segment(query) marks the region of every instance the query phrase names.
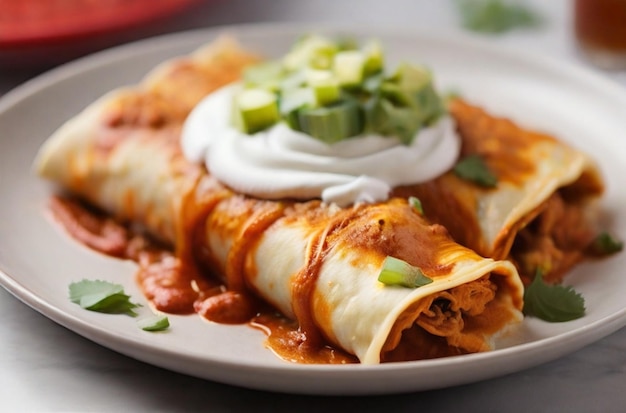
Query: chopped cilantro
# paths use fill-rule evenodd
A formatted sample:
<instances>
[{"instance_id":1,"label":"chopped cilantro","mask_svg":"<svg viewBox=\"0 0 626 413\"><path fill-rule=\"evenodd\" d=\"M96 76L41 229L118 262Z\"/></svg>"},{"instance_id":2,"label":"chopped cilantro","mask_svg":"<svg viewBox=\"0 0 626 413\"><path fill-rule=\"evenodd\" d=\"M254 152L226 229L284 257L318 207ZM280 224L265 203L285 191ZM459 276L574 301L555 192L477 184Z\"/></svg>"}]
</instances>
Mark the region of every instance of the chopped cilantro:
<instances>
[{"instance_id":1,"label":"chopped cilantro","mask_svg":"<svg viewBox=\"0 0 626 413\"><path fill-rule=\"evenodd\" d=\"M535 278L531 284L526 289L524 295L524 312L526 315L533 316L548 322L564 322L580 318L584 316L586 312L584 298L570 286L556 285L549 285L544 282L541 271L537 271Z\"/></svg>"},{"instance_id":2,"label":"chopped cilantro","mask_svg":"<svg viewBox=\"0 0 626 413\"><path fill-rule=\"evenodd\" d=\"M82 280L82 281L73 283L69 285L70 300L75 303L79 304L83 296L86 297L101 294L110 295L124 292L121 285L99 280Z\"/></svg>"},{"instance_id":3,"label":"chopped cilantro","mask_svg":"<svg viewBox=\"0 0 626 413\"><path fill-rule=\"evenodd\" d=\"M130 296L125 294L122 285L100 280L84 280L69 284L69 296L70 300L85 309L92 311L111 314L125 314L134 317L139 316L134 310L142 305L130 302ZM166 330L170 325L167 316L153 315L138 320L137 325L144 330L152 332Z\"/></svg>"},{"instance_id":4,"label":"chopped cilantro","mask_svg":"<svg viewBox=\"0 0 626 413\"><path fill-rule=\"evenodd\" d=\"M81 300L80 305L84 308L93 311L114 314L126 314L132 316L138 315L132 310L140 306L137 304L130 302L130 296L120 293L107 296L97 296L99 295L84 297Z\"/></svg>"},{"instance_id":5,"label":"chopped cilantro","mask_svg":"<svg viewBox=\"0 0 626 413\"><path fill-rule=\"evenodd\" d=\"M169 320L167 316L159 315L152 315L152 316L144 318L137 320L137 324L142 330L151 332L160 331L168 329L170 325Z\"/></svg>"},{"instance_id":6,"label":"chopped cilantro","mask_svg":"<svg viewBox=\"0 0 626 413\"><path fill-rule=\"evenodd\" d=\"M83 280L79 282L71 283L69 287L70 300L85 309L98 312L114 314L125 314L135 317L137 314L133 310L141 305L130 302L130 296L125 294L121 285L99 280Z\"/></svg>"},{"instance_id":7,"label":"chopped cilantro","mask_svg":"<svg viewBox=\"0 0 626 413\"><path fill-rule=\"evenodd\" d=\"M494 34L498 34L506 32L516 28L530 28L539 26L542 22L541 18L535 11L518 1L494 0L457 0L456 2L462 21L463 28L470 30L483 33Z\"/></svg>"},{"instance_id":8,"label":"chopped cilantro","mask_svg":"<svg viewBox=\"0 0 626 413\"><path fill-rule=\"evenodd\" d=\"M484 187L495 187L497 184L497 178L488 168L483 158L479 155L473 154L475 155L470 155L460 160L454 167L454 173L459 177L477 184Z\"/></svg>"}]
</instances>

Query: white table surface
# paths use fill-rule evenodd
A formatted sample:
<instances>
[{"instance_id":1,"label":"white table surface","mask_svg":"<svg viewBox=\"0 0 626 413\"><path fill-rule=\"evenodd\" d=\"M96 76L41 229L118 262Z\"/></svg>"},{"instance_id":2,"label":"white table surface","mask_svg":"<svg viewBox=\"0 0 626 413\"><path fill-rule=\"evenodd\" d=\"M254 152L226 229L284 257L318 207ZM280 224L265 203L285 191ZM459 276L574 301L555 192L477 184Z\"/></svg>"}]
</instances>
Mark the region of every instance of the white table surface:
<instances>
[{"instance_id":1,"label":"white table surface","mask_svg":"<svg viewBox=\"0 0 626 413\"><path fill-rule=\"evenodd\" d=\"M0 411L14 412L49 411L105 412L176 411L297 411L301 412L336 411L404 411L525 412L538 411L613 412L626 411L626 328L578 351L552 362L500 378L451 388L403 395L368 397L322 397L287 395L249 390L211 382L171 372L139 362L95 344L54 323L20 302L4 290L0 291ZM177 16L150 34L156 34L202 27L247 22L320 21L347 21L373 25L395 25L425 27L440 30L461 30L452 0L214 0ZM516 31L491 39L512 48L529 49L591 68L578 54L571 33L570 0L528 1L547 18L542 29ZM0 67L0 95L38 73L40 69L15 70ZM616 80L616 87L626 87L626 73L598 73Z\"/></svg>"}]
</instances>

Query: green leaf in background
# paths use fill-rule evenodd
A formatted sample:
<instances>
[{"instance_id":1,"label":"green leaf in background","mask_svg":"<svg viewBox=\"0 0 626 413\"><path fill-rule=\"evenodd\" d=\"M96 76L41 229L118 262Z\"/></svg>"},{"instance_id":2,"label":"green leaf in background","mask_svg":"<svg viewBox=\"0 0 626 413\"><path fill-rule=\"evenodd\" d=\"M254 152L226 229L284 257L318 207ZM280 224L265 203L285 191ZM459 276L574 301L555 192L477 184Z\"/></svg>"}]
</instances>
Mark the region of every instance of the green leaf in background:
<instances>
[{"instance_id":1,"label":"green leaf in background","mask_svg":"<svg viewBox=\"0 0 626 413\"><path fill-rule=\"evenodd\" d=\"M460 13L463 27L473 31L490 34L498 34L506 32L516 28L529 28L541 26L542 20L538 14L521 1L505 0L456 0L455 2Z\"/></svg>"}]
</instances>

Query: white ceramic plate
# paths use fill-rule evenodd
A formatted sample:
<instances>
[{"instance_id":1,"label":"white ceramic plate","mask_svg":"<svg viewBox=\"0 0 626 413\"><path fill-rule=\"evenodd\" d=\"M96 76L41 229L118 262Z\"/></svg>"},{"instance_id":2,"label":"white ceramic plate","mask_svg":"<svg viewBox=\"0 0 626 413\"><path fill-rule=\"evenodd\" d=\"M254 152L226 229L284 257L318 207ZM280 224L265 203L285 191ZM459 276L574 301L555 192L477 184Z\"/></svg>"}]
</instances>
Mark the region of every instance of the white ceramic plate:
<instances>
[{"instance_id":1,"label":"white ceramic plate","mask_svg":"<svg viewBox=\"0 0 626 413\"><path fill-rule=\"evenodd\" d=\"M45 203L53 189L33 175L30 165L39 146L62 123L109 89L136 82L156 64L171 57L186 54L225 30L217 29L168 36L125 46L74 62L27 83L0 100L0 279L3 286L31 307L77 333L118 352L155 365L207 379L259 389L314 394L382 394L444 387L503 375L551 360L606 336L626 324L626 279L621 272L626 266L626 254L581 266L566 280L585 296L588 312L583 319L555 325L527 319L517 334L492 352L432 360L371 366L301 365L282 362L263 346L264 334L245 326L212 325L195 316L171 316L171 330L158 334L142 332L131 317L106 315L84 311L67 299L68 283L84 278L99 278L121 283L138 302L142 297L133 280L134 264L96 254L71 240L46 218ZM609 190L604 202L608 223L621 238L626 237L626 212L619 207L626 204L626 189L618 183L626 174L626 153L622 142L626 128L626 94L620 87L580 69L543 58L512 53L474 39L440 34L352 28L341 31L364 38L377 37L383 41L392 64L404 59L431 65L441 88L452 88L497 114L506 115L527 126L548 131L594 155L605 172ZM250 26L226 28L248 47L268 55L281 55L298 35L306 31L336 32L332 27Z\"/></svg>"}]
</instances>

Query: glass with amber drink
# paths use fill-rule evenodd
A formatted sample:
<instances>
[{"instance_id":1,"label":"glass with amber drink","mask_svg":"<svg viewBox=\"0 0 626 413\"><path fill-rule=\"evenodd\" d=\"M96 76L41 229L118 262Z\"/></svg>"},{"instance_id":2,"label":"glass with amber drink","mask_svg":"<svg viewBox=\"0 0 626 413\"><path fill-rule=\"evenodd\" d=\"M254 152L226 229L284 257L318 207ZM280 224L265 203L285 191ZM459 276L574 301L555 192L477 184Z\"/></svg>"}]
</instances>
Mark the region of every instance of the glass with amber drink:
<instances>
[{"instance_id":1,"label":"glass with amber drink","mask_svg":"<svg viewBox=\"0 0 626 413\"><path fill-rule=\"evenodd\" d=\"M574 7L574 28L576 39L582 51L592 63L604 69L617 70L626 70L626 0L575 0Z\"/></svg>"}]
</instances>

